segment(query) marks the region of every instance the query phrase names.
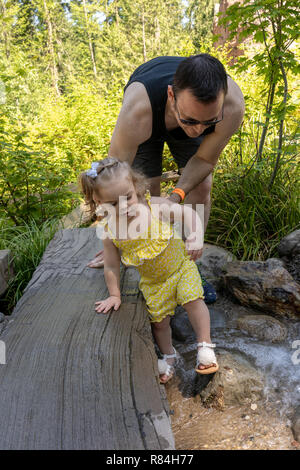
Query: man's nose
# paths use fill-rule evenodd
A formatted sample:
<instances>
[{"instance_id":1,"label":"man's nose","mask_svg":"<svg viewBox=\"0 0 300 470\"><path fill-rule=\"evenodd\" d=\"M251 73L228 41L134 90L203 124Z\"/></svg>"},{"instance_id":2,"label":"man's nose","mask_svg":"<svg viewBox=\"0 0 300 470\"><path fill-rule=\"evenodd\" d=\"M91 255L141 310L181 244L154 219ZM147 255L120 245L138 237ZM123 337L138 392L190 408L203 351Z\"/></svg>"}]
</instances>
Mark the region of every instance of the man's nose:
<instances>
[{"instance_id":1,"label":"man's nose","mask_svg":"<svg viewBox=\"0 0 300 470\"><path fill-rule=\"evenodd\" d=\"M191 137L197 137L203 133L206 127L201 124L199 124L194 126L190 129L190 133Z\"/></svg>"},{"instance_id":2,"label":"man's nose","mask_svg":"<svg viewBox=\"0 0 300 470\"><path fill-rule=\"evenodd\" d=\"M203 133L206 128L207 127L202 124L199 124L193 127L193 128L195 132L195 134L199 135Z\"/></svg>"}]
</instances>

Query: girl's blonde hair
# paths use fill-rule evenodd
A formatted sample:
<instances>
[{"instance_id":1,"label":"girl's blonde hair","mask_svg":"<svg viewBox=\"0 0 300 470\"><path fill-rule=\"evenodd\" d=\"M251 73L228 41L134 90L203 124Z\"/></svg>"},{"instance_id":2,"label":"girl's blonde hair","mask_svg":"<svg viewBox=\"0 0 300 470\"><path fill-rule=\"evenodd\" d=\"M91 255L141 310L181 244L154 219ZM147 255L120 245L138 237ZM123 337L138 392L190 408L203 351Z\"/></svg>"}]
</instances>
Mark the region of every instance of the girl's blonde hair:
<instances>
[{"instance_id":1,"label":"girl's blonde hair","mask_svg":"<svg viewBox=\"0 0 300 470\"><path fill-rule=\"evenodd\" d=\"M99 161L96 170L97 176L90 176L85 172L81 173L79 177L79 183L82 191L85 198L86 204L90 206L90 211L94 216L96 209L96 205L93 199L93 195L101 190L101 185L106 183L117 177L124 177L132 180L134 186L139 199L143 199L145 192L149 187L149 183L146 176L134 169L125 161L121 161L114 157L108 157Z\"/></svg>"}]
</instances>

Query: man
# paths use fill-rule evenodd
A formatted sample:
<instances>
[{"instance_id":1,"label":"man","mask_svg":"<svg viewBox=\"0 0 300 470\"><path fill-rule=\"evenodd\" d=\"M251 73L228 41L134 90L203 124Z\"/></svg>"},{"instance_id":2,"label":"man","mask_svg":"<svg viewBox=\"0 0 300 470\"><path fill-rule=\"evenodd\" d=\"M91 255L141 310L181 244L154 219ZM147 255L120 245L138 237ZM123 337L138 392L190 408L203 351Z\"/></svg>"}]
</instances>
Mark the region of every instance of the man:
<instances>
[{"instance_id":1,"label":"man","mask_svg":"<svg viewBox=\"0 0 300 470\"><path fill-rule=\"evenodd\" d=\"M182 57L158 57L138 67L130 78L125 88L123 102L112 137L109 155L128 162L145 173L150 179L150 189L152 196L160 196L160 179L162 172L162 155L164 142L167 143L181 173L174 192L170 196L171 201L180 202L184 197L184 202L190 204L204 204L204 230L206 229L210 212L210 196L212 181L212 173L223 149L242 123L244 112L244 101L242 93L237 84L227 75L221 62L208 54L199 54L188 58ZM89 267L99 267L103 265L102 252L99 252L94 260L89 263Z\"/></svg>"}]
</instances>

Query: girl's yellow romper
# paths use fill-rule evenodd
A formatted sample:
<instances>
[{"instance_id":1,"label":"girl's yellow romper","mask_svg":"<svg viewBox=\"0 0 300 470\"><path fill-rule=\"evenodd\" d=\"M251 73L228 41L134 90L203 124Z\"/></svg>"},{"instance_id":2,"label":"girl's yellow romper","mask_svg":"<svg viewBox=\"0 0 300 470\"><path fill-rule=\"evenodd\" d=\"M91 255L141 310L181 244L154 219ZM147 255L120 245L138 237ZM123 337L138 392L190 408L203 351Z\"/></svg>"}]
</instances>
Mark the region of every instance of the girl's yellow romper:
<instances>
[{"instance_id":1,"label":"girl's yellow romper","mask_svg":"<svg viewBox=\"0 0 300 470\"><path fill-rule=\"evenodd\" d=\"M148 190L145 196L151 211L151 223L148 230L135 239L129 240L117 240L112 238L113 243L121 250L121 259L124 265L136 267L141 275L139 287L142 292L146 302L151 322L159 322L169 315L174 315L175 307L200 298L204 300L203 289L199 273L195 262L189 259L182 238L174 238L173 226L158 219L153 213L150 202L151 197ZM104 218L100 224L108 225Z\"/></svg>"}]
</instances>

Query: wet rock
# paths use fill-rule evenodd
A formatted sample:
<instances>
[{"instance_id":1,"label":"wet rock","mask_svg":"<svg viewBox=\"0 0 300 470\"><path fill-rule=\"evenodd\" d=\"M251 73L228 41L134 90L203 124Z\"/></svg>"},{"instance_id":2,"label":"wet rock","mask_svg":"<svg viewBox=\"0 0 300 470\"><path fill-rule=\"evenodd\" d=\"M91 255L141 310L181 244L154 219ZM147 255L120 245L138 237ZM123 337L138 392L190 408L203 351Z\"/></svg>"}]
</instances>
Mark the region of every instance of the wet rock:
<instances>
[{"instance_id":1,"label":"wet rock","mask_svg":"<svg viewBox=\"0 0 300 470\"><path fill-rule=\"evenodd\" d=\"M214 376L205 389L199 393L205 406L223 409L227 406L235 405L237 404L242 405L250 402L256 402L263 398L264 382L262 374L251 366L248 362L243 359L236 357L229 353L222 353L217 355L219 366L219 370Z\"/></svg>"},{"instance_id":2,"label":"wet rock","mask_svg":"<svg viewBox=\"0 0 300 470\"><path fill-rule=\"evenodd\" d=\"M216 282L217 284L219 279L222 274L223 267L229 262L233 261L235 258L233 254L226 250L220 247L214 245L208 244L204 244L203 252L201 258L197 261L197 265L199 265L201 272L207 280Z\"/></svg>"},{"instance_id":3,"label":"wet rock","mask_svg":"<svg viewBox=\"0 0 300 470\"><path fill-rule=\"evenodd\" d=\"M1 311L0 313L0 323L1 323L5 320L5 316Z\"/></svg>"},{"instance_id":4,"label":"wet rock","mask_svg":"<svg viewBox=\"0 0 300 470\"><path fill-rule=\"evenodd\" d=\"M195 339L195 334L193 329L188 318L187 312L179 305L175 310L175 315L171 319L172 336L177 340L183 342L187 341L187 342L191 341Z\"/></svg>"},{"instance_id":5,"label":"wet rock","mask_svg":"<svg viewBox=\"0 0 300 470\"><path fill-rule=\"evenodd\" d=\"M256 337L261 340L265 341L269 341L273 343L278 342L284 341L287 336L287 327L278 320L270 316L264 315L248 315L238 318L237 323L238 328L246 332L250 335Z\"/></svg>"},{"instance_id":6,"label":"wet rock","mask_svg":"<svg viewBox=\"0 0 300 470\"><path fill-rule=\"evenodd\" d=\"M286 268L296 282L300 283L300 255L296 255L291 259L286 260L285 265Z\"/></svg>"},{"instance_id":7,"label":"wet rock","mask_svg":"<svg viewBox=\"0 0 300 470\"><path fill-rule=\"evenodd\" d=\"M300 229L291 233L282 239L279 244L277 250L278 248L278 253L280 257L289 257L289 258L293 256L300 255Z\"/></svg>"},{"instance_id":8,"label":"wet rock","mask_svg":"<svg viewBox=\"0 0 300 470\"><path fill-rule=\"evenodd\" d=\"M278 252L279 256L284 260L285 266L288 271L292 276L296 282L300 282L300 230L297 230L284 237L281 241L278 246Z\"/></svg>"},{"instance_id":9,"label":"wet rock","mask_svg":"<svg viewBox=\"0 0 300 470\"><path fill-rule=\"evenodd\" d=\"M292 430L294 437L297 442L300 442L300 406L298 406L292 420Z\"/></svg>"},{"instance_id":10,"label":"wet rock","mask_svg":"<svg viewBox=\"0 0 300 470\"><path fill-rule=\"evenodd\" d=\"M292 277L284 267L284 261L272 258L264 262L260 261L232 262L227 264L222 277L223 282L228 291L234 295L242 304L255 307L268 312L284 316L297 318L300 314L300 284L294 281Z\"/></svg>"}]
</instances>

